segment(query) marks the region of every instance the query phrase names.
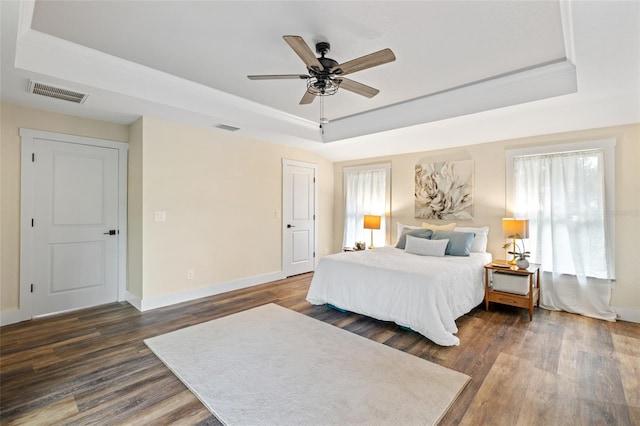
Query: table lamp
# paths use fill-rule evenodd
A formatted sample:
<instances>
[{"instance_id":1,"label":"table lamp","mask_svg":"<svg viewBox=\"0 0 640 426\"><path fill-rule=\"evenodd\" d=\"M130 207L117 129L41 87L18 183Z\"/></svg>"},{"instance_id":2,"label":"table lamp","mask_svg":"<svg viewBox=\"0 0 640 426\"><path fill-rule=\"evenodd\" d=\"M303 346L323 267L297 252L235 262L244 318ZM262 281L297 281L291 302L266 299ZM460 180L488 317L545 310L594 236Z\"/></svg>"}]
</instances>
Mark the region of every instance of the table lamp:
<instances>
[{"instance_id":1,"label":"table lamp","mask_svg":"<svg viewBox=\"0 0 640 426\"><path fill-rule=\"evenodd\" d=\"M516 239L524 239L529 237L529 219L524 219L504 218L502 221L503 234L505 238L512 238L512 253L517 251L516 243ZM514 266L518 257L514 254L512 260L508 262Z\"/></svg>"},{"instance_id":2,"label":"table lamp","mask_svg":"<svg viewBox=\"0 0 640 426\"><path fill-rule=\"evenodd\" d=\"M374 248L373 241L373 230L376 229L380 229L381 221L381 216L373 215L365 215L364 218L364 229L370 229L371 231L371 243L369 247L369 249L373 249Z\"/></svg>"}]
</instances>

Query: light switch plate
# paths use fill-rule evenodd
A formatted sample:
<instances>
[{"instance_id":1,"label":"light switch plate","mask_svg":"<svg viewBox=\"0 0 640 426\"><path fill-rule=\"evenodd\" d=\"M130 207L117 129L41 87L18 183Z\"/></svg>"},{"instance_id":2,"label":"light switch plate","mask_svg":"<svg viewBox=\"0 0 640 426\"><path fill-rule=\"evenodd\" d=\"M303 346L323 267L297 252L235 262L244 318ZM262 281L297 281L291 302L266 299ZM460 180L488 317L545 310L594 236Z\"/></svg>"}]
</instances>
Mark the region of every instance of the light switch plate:
<instances>
[{"instance_id":1,"label":"light switch plate","mask_svg":"<svg viewBox=\"0 0 640 426\"><path fill-rule=\"evenodd\" d=\"M166 221L166 212L164 211L156 211L155 214L155 221L157 222Z\"/></svg>"}]
</instances>

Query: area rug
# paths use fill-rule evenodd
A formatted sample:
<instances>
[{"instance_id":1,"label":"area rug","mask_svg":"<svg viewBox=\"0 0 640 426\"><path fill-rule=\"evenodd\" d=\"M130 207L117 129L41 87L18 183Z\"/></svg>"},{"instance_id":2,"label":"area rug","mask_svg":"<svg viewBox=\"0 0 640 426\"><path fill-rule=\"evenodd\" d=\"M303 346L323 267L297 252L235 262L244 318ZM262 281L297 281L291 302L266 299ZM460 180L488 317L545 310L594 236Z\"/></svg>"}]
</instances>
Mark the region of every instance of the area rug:
<instances>
[{"instance_id":1,"label":"area rug","mask_svg":"<svg viewBox=\"0 0 640 426\"><path fill-rule=\"evenodd\" d=\"M381 424L410 425L432 425L438 422L471 378L465 375L274 304L268 304L256 308L145 340L146 344L222 423L229 425L373 425Z\"/></svg>"}]
</instances>

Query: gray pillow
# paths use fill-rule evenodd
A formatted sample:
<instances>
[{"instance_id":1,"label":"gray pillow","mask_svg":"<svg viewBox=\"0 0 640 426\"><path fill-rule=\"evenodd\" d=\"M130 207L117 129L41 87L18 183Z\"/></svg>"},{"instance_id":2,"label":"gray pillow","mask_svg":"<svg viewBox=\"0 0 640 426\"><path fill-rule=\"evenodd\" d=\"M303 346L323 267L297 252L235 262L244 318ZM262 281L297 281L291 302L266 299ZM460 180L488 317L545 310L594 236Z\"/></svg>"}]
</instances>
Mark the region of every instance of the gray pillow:
<instances>
[{"instance_id":1,"label":"gray pillow","mask_svg":"<svg viewBox=\"0 0 640 426\"><path fill-rule=\"evenodd\" d=\"M425 256L430 256L441 257L445 256L446 247L448 243L448 240L434 240L414 237L410 235L406 235L406 243L405 252Z\"/></svg>"},{"instance_id":2,"label":"gray pillow","mask_svg":"<svg viewBox=\"0 0 640 426\"><path fill-rule=\"evenodd\" d=\"M430 239L433 231L429 229L409 229L405 230L398 240L398 241L395 247L404 250L406 246L406 240L407 234L419 238Z\"/></svg>"},{"instance_id":3,"label":"gray pillow","mask_svg":"<svg viewBox=\"0 0 640 426\"><path fill-rule=\"evenodd\" d=\"M475 233L458 232L450 231L434 231L431 237L432 240L440 240L449 239L445 254L453 256L470 256L471 248L475 235Z\"/></svg>"}]
</instances>

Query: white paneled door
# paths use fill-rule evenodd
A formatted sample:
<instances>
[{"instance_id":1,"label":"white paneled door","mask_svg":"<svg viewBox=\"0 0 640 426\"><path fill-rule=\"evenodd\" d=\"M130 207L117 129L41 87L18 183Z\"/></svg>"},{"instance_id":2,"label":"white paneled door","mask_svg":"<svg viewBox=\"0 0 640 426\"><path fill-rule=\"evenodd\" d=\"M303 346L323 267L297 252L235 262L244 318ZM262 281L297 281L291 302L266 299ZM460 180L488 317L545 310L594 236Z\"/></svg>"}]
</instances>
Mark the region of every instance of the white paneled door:
<instances>
[{"instance_id":1,"label":"white paneled door","mask_svg":"<svg viewBox=\"0 0 640 426\"><path fill-rule=\"evenodd\" d=\"M118 149L42 139L34 139L33 184L33 311L34 316L93 306L116 301L118 296L118 176Z\"/></svg>"},{"instance_id":2,"label":"white paneled door","mask_svg":"<svg viewBox=\"0 0 640 426\"><path fill-rule=\"evenodd\" d=\"M286 276L290 276L312 271L315 267L315 240L316 236L315 217L316 213L315 190L316 165L293 161L283 160L283 271Z\"/></svg>"}]
</instances>

